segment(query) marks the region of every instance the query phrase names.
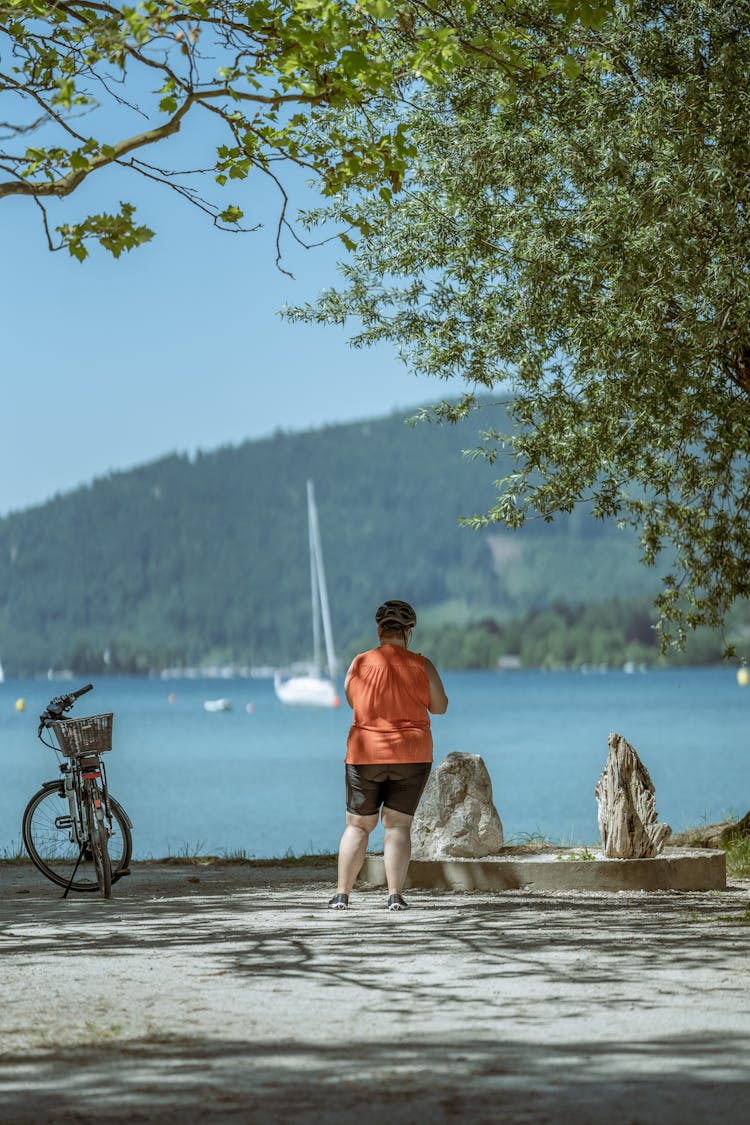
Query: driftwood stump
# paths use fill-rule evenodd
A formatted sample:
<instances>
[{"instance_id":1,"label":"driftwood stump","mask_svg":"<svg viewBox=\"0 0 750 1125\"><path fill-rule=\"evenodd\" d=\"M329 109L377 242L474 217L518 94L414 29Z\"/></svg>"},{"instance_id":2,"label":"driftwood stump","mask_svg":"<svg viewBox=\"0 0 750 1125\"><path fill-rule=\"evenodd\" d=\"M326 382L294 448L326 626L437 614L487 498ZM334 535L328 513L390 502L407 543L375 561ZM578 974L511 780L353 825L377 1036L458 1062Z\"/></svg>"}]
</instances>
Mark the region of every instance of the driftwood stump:
<instances>
[{"instance_id":1,"label":"driftwood stump","mask_svg":"<svg viewBox=\"0 0 750 1125\"><path fill-rule=\"evenodd\" d=\"M599 806L598 821L603 843L604 855L610 858L653 858L660 853L671 830L667 824L659 823L655 806L654 787L648 772L634 749L621 735L613 733L609 736L609 751L605 768L595 788L595 795Z\"/></svg>"}]
</instances>

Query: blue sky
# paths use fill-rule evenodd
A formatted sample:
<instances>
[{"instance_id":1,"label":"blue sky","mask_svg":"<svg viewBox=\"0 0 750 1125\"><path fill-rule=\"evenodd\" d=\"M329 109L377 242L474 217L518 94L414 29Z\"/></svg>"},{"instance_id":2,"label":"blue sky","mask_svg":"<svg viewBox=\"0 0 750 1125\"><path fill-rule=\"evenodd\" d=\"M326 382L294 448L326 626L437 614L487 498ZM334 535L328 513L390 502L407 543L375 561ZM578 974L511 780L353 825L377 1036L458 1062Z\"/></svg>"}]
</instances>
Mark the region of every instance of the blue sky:
<instances>
[{"instance_id":1,"label":"blue sky","mask_svg":"<svg viewBox=\"0 0 750 1125\"><path fill-rule=\"evenodd\" d=\"M139 220L158 232L153 242L116 261L97 248L82 265L63 252L49 253L35 205L19 199L3 200L0 210L3 408L0 414L0 515L37 503L112 469L123 469L175 450L207 449L284 429L292 430L380 414L442 397L445 387L411 375L390 350L365 352L349 349L343 330L287 324L277 316L282 304L306 300L335 277L333 251L288 252L295 281L283 276L274 266L275 203L265 188L244 184L240 199L249 220L263 219L265 230L247 235L222 234L175 194L114 170L96 176L63 204L50 208L53 223L80 219L90 211L114 210L121 198L137 203Z\"/></svg>"}]
</instances>

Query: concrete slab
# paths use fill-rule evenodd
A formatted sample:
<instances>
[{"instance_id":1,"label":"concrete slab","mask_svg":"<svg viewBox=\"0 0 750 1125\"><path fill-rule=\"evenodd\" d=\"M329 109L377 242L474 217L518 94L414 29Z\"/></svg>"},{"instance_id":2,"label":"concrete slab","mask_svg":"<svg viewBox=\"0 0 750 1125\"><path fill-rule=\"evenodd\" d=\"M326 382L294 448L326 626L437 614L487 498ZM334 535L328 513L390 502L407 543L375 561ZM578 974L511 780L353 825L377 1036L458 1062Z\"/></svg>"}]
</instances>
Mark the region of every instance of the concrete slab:
<instances>
[{"instance_id":1,"label":"concrete slab","mask_svg":"<svg viewBox=\"0 0 750 1125\"><path fill-rule=\"evenodd\" d=\"M413 888L471 891L499 891L519 889L538 891L667 891L726 890L726 859L724 851L669 848L659 858L635 860L606 859L601 852L573 849L533 854L504 853L481 859L449 859L411 862L406 887ZM359 881L375 886L386 885L383 855L368 855ZM578 858L584 854L593 855L590 859Z\"/></svg>"}]
</instances>

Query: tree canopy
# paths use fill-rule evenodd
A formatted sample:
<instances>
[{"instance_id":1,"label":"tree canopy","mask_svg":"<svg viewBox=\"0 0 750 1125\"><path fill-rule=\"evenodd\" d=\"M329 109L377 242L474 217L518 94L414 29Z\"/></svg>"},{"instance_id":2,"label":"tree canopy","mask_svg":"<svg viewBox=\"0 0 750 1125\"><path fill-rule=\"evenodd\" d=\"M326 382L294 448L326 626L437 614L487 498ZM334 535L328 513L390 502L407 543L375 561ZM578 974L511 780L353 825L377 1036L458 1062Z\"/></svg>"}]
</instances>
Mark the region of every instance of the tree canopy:
<instances>
[{"instance_id":1,"label":"tree canopy","mask_svg":"<svg viewBox=\"0 0 750 1125\"><path fill-rule=\"evenodd\" d=\"M527 37L519 35L515 0L485 16L476 0L144 0L137 4L90 0L0 0L0 199L24 196L38 205L51 250L65 247L80 260L87 256L86 242L94 240L116 256L150 239L154 232L137 222L131 202L52 228L47 215L47 201L68 196L100 170L114 165L173 189L226 230L244 230L246 205L216 194L215 185L235 188L254 171L270 178L279 190L278 237L290 223L283 167L295 166L310 174L324 195L333 195L346 185L379 192L384 201L400 189L412 148L405 119L386 121L377 111L379 104L405 104L416 87L442 83L460 66L510 75L534 68ZM562 11L573 21L601 22L612 0L549 0L549 11ZM163 143L197 119L203 131L189 160L181 163ZM339 115L325 130L318 128L319 117L333 108Z\"/></svg>"},{"instance_id":2,"label":"tree canopy","mask_svg":"<svg viewBox=\"0 0 750 1125\"><path fill-rule=\"evenodd\" d=\"M313 306L290 311L292 317L358 325L354 344L393 341L414 369L446 379L461 375L479 388L501 388L512 424L498 430L488 412L477 454L497 462L499 494L493 508L470 519L475 526L500 521L512 527L588 504L595 516L637 526L646 564L672 544L677 555L658 600L663 640L681 643L691 628L721 624L734 600L750 596L750 233L748 219L750 156L750 5L722 0L639 1L617 11L602 27L564 26L537 0L518 7L544 81L527 71L516 74L512 89L498 69L458 71L446 86L420 89L405 122L416 149L402 194L388 202L345 190L333 205L309 216L310 224L333 217L349 222L355 252L341 268L342 283ZM437 417L455 419L476 405L468 394L461 405L437 407ZM483 15L504 6L488 0Z\"/></svg>"}]
</instances>

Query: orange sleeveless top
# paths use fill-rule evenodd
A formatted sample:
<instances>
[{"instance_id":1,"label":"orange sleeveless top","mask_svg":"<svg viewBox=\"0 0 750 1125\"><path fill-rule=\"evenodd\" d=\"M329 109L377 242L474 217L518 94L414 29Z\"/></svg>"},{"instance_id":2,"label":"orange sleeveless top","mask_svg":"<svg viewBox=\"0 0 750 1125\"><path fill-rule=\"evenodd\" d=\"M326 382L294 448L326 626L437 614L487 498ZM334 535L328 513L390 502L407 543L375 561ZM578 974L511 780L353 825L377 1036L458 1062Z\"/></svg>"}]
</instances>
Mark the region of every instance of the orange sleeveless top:
<instances>
[{"instance_id":1,"label":"orange sleeveless top","mask_svg":"<svg viewBox=\"0 0 750 1125\"><path fill-rule=\"evenodd\" d=\"M355 657L349 672L348 691L354 711L354 720L349 732L345 762L351 765L432 762L433 747L428 708L429 686L423 656L394 645L385 644Z\"/></svg>"}]
</instances>

